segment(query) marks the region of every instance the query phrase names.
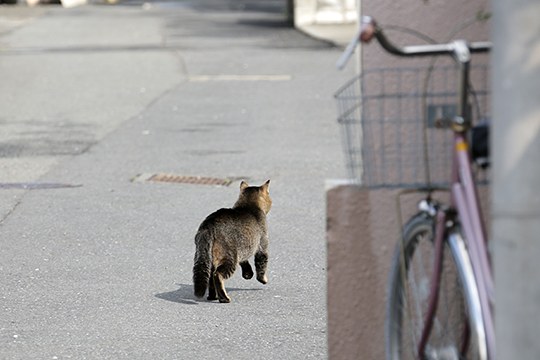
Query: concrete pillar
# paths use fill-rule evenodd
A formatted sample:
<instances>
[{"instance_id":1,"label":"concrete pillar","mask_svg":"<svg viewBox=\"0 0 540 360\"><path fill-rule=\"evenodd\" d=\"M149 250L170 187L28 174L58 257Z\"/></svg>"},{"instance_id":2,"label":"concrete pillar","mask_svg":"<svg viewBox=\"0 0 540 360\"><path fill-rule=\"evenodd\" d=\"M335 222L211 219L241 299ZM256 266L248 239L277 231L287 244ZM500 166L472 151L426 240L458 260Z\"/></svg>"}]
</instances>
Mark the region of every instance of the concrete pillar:
<instances>
[{"instance_id":1,"label":"concrete pillar","mask_svg":"<svg viewBox=\"0 0 540 360\"><path fill-rule=\"evenodd\" d=\"M540 3L536 0L493 0L493 39L495 48L493 54L493 118L494 122L492 147L493 159L493 228L496 305L497 359L540 359L540 343L537 338L540 321L540 124Z\"/></svg>"},{"instance_id":2,"label":"concrete pillar","mask_svg":"<svg viewBox=\"0 0 540 360\"><path fill-rule=\"evenodd\" d=\"M332 186L327 192L328 283L327 287L328 301L328 345L329 359L334 360L363 359L368 360L383 359L385 355L384 340L384 325L386 309L386 290L389 269L394 249L400 230L396 216L396 200L397 192L392 190L384 190L372 191L353 184ZM405 218L415 212L418 196L414 195L404 199Z\"/></svg>"},{"instance_id":3,"label":"concrete pillar","mask_svg":"<svg viewBox=\"0 0 540 360\"><path fill-rule=\"evenodd\" d=\"M384 359L384 271L379 272L378 257L374 255L372 228L369 215L371 202L369 192L357 186L350 185L335 187L327 192L328 280L328 345L329 359L335 360L358 359Z\"/></svg>"}]
</instances>

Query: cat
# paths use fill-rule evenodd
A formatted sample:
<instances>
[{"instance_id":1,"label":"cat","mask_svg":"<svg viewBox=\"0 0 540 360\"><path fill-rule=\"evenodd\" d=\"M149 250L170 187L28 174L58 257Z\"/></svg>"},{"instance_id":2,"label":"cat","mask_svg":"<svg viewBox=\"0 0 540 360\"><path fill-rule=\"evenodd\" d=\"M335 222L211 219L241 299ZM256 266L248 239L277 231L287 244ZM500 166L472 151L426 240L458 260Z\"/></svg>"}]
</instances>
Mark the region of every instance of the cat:
<instances>
[{"instance_id":1,"label":"cat","mask_svg":"<svg viewBox=\"0 0 540 360\"><path fill-rule=\"evenodd\" d=\"M201 223L195 237L196 252L194 258L193 274L194 290L195 296L199 298L203 297L208 287L208 300L218 300L222 303L229 303L231 299L224 288L224 280L232 276L238 264L241 266L243 279L251 279L254 274L253 269L248 261L254 254L254 261L257 280L263 284L269 282L266 273L268 258L268 239L266 217L272 205L269 190L270 179L260 186L250 186L243 180L240 185L240 195L232 208L223 208L211 214Z\"/></svg>"}]
</instances>

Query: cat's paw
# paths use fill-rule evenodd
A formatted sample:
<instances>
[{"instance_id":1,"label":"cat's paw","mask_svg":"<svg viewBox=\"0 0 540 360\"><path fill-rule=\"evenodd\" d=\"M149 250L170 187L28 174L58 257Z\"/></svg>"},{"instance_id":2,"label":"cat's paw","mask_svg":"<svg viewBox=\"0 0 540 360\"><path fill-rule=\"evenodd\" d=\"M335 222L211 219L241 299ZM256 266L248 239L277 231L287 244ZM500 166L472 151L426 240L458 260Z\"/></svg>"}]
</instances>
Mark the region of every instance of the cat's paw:
<instances>
[{"instance_id":1,"label":"cat's paw","mask_svg":"<svg viewBox=\"0 0 540 360\"><path fill-rule=\"evenodd\" d=\"M242 271L242 277L245 279L251 279L254 275L253 269L252 268L248 261L243 261L245 262L240 262L240 264Z\"/></svg>"},{"instance_id":2,"label":"cat's paw","mask_svg":"<svg viewBox=\"0 0 540 360\"><path fill-rule=\"evenodd\" d=\"M251 279L254 275L253 271L251 269L249 270L243 270L242 273L242 277L247 280Z\"/></svg>"},{"instance_id":3,"label":"cat's paw","mask_svg":"<svg viewBox=\"0 0 540 360\"><path fill-rule=\"evenodd\" d=\"M263 284L267 284L268 280L267 276L265 275L261 275L263 276L258 275L257 278L258 281Z\"/></svg>"},{"instance_id":4,"label":"cat's paw","mask_svg":"<svg viewBox=\"0 0 540 360\"><path fill-rule=\"evenodd\" d=\"M220 298L219 297L219 302L222 303L229 303L231 302L231 298L227 296L228 297Z\"/></svg>"}]
</instances>

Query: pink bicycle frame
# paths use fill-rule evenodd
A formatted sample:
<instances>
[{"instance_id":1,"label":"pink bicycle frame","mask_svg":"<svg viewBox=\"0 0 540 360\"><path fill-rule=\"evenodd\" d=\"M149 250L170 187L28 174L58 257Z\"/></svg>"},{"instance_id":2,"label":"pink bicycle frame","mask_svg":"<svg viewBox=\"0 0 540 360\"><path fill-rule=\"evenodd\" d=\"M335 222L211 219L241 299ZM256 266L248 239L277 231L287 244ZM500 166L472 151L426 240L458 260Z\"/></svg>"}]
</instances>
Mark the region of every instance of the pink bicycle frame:
<instances>
[{"instance_id":1,"label":"pink bicycle frame","mask_svg":"<svg viewBox=\"0 0 540 360\"><path fill-rule=\"evenodd\" d=\"M486 231L481 212L476 185L471 170L471 162L467 143L462 134L456 133L455 138L454 178L451 191L453 204L459 215L459 219L470 258L477 285L486 335L488 358L493 359L495 352L495 339L492 309L494 297L494 285L490 261L488 255Z\"/></svg>"},{"instance_id":2,"label":"pink bicycle frame","mask_svg":"<svg viewBox=\"0 0 540 360\"><path fill-rule=\"evenodd\" d=\"M479 201L477 188L472 172L470 155L467 142L464 134L470 125L465 119L468 93L468 75L470 54L466 50L464 55L457 58L460 66L460 102L459 113L453 121L454 139L454 151L451 186L451 206L457 213L469 255L478 291L478 295L481 306L482 320L484 324L487 359L493 359L495 354L495 338L492 308L494 296L494 286L490 260L488 254L486 233ZM445 226L447 214L445 210L439 210L437 214L437 222L434 241L435 247L435 254L434 269L431 281L431 290L428 310L426 314L423 331L418 347L419 358L423 358L437 308L438 292L442 262L442 252L443 244L448 235Z\"/></svg>"}]
</instances>

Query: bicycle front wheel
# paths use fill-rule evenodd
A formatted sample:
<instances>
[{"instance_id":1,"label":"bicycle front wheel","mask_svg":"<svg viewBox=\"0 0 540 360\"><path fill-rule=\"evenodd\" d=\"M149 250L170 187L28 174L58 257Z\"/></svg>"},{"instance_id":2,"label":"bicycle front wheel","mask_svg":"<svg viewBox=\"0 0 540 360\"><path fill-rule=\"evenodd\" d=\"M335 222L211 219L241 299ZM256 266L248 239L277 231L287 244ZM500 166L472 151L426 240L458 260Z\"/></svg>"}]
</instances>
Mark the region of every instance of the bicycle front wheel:
<instances>
[{"instance_id":1,"label":"bicycle front wheel","mask_svg":"<svg viewBox=\"0 0 540 360\"><path fill-rule=\"evenodd\" d=\"M434 270L434 260L435 256L434 235L435 220L424 213L418 213L404 227L402 241L398 242L393 261L389 281L386 325L386 351L388 360L409 359L488 359L485 350L485 337L483 333L483 324L479 310L478 292L463 238L457 231L445 241L442 259L442 270L439 286L439 294L437 307L428 341L423 353L419 354L418 347L425 324L431 290L431 277Z\"/></svg>"}]
</instances>

